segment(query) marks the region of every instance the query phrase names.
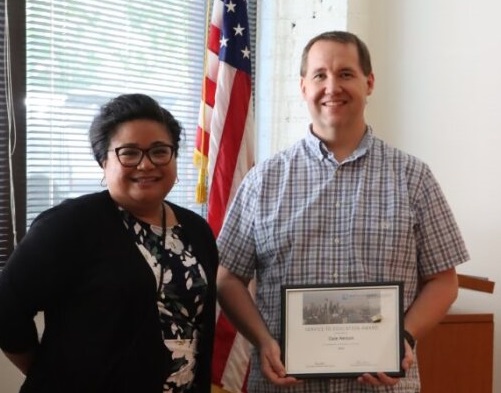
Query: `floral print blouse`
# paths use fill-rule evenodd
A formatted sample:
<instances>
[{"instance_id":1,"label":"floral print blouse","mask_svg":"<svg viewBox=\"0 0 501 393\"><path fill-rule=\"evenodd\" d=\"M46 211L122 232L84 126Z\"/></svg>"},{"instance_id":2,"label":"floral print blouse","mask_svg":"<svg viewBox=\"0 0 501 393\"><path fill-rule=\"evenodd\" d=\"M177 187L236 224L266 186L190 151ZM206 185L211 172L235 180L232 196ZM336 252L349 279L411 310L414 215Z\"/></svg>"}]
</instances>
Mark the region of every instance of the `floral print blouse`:
<instances>
[{"instance_id":1,"label":"floral print blouse","mask_svg":"<svg viewBox=\"0 0 501 393\"><path fill-rule=\"evenodd\" d=\"M197 345L201 322L201 318L207 286L207 280L204 270L191 251L191 246L183 238L183 228L179 225L165 229L165 239L161 239L163 228L149 224L137 219L125 210L120 208L125 225L134 238L137 246L151 268L156 278L158 294L158 307L163 339L169 355L163 393L182 393L189 389L194 379L196 364Z\"/></svg>"}]
</instances>

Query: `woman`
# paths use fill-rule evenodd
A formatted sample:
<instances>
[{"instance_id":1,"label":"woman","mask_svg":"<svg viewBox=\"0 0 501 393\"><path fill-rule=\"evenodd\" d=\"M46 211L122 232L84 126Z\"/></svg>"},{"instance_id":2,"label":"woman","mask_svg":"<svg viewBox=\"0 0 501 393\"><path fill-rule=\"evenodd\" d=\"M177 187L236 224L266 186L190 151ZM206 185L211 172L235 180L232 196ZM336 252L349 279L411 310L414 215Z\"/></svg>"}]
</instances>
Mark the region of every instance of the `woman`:
<instances>
[{"instance_id":1,"label":"woman","mask_svg":"<svg viewBox=\"0 0 501 393\"><path fill-rule=\"evenodd\" d=\"M215 241L207 222L194 213L164 200L177 180L176 163L181 127L171 114L147 95L131 94L118 96L103 106L91 125L89 136L94 156L103 170L107 190L66 201L40 215L13 253L0 277L0 346L7 356L27 376L20 392L139 392L209 392L215 313L215 275L218 259ZM40 341L32 318L40 311L44 312L45 328Z\"/></svg>"}]
</instances>

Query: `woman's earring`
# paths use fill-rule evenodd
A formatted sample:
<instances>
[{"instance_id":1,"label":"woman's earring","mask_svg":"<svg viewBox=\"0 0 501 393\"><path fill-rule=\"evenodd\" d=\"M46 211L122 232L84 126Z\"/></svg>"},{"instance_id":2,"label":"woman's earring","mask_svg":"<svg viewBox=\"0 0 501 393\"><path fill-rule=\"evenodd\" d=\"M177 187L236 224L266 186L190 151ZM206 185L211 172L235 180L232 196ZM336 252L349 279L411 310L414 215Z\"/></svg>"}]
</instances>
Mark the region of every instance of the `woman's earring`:
<instances>
[{"instance_id":1,"label":"woman's earring","mask_svg":"<svg viewBox=\"0 0 501 393\"><path fill-rule=\"evenodd\" d=\"M103 187L107 187L106 179L104 175L103 178L101 180L100 185Z\"/></svg>"}]
</instances>

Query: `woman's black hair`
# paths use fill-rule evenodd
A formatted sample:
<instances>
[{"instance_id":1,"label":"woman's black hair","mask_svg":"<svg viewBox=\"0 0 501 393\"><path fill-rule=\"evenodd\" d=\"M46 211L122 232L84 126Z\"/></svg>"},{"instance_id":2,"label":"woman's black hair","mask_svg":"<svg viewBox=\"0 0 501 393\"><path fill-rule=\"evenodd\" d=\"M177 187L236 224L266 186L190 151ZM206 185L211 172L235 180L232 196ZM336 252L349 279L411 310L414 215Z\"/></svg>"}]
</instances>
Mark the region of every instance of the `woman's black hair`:
<instances>
[{"instance_id":1,"label":"woman's black hair","mask_svg":"<svg viewBox=\"0 0 501 393\"><path fill-rule=\"evenodd\" d=\"M170 112L159 105L159 103L148 95L135 93L137 94L123 94L112 99L103 105L94 119L89 130L89 138L94 157L101 167L106 159L111 139L120 125L126 122L139 119L152 120L157 122L165 126L166 130L170 133L174 147L175 156L177 157L182 129L181 125Z\"/></svg>"}]
</instances>

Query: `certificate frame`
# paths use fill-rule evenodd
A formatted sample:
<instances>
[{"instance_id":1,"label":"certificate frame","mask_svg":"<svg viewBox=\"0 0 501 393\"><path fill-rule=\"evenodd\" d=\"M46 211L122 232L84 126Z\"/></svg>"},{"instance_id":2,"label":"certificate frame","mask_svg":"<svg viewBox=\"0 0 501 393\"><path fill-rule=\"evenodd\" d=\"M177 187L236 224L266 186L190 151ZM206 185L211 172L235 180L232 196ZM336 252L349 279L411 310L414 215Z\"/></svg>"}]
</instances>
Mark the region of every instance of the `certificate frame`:
<instances>
[{"instance_id":1,"label":"certificate frame","mask_svg":"<svg viewBox=\"0 0 501 393\"><path fill-rule=\"evenodd\" d=\"M391 377L401 377L406 374L401 365L404 355L403 298L403 283L395 281L382 283L367 282L345 285L338 284L320 285L282 285L281 290L281 354L287 375L299 378L354 378L366 373L374 374L382 372Z\"/></svg>"}]
</instances>

